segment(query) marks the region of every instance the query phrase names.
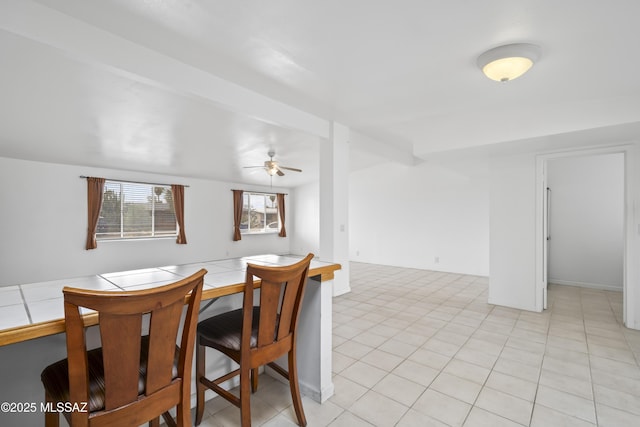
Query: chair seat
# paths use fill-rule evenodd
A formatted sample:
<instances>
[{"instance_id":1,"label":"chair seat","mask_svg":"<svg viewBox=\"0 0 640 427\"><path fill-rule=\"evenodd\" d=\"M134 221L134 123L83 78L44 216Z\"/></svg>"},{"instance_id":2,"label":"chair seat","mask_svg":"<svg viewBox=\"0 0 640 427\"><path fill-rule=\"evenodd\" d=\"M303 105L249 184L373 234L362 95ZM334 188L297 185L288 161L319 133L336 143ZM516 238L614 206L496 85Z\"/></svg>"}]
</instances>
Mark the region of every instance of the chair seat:
<instances>
[{"instance_id":1,"label":"chair seat","mask_svg":"<svg viewBox=\"0 0 640 427\"><path fill-rule=\"evenodd\" d=\"M91 413L105 409L105 386L102 347L87 351L89 378L89 406L88 411ZM69 379L68 360L64 359L50 365L43 370L41 377L43 384L45 388L53 399L59 402L66 402L70 401L69 392ZM145 390L149 342L148 335L141 338L141 349L138 388L139 395L144 394ZM179 348L177 345L172 373L172 378L175 379L178 374L178 368Z\"/></svg>"},{"instance_id":2,"label":"chair seat","mask_svg":"<svg viewBox=\"0 0 640 427\"><path fill-rule=\"evenodd\" d=\"M241 337L243 318L243 309L237 309L200 321L197 328L197 334L206 346L207 345L216 348L230 349L239 352L241 345ZM253 307L252 330L250 346L254 348L257 344L257 340L260 311L260 307Z\"/></svg>"}]
</instances>

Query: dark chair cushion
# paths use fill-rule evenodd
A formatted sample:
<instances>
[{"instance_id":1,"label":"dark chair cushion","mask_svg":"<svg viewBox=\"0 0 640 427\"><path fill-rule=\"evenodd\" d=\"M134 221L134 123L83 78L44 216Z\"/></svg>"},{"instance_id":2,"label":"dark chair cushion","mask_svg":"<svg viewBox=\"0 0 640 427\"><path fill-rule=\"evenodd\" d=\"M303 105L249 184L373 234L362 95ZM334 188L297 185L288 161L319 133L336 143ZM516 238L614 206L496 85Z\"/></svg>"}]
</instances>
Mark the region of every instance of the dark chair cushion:
<instances>
[{"instance_id":1,"label":"dark chair cushion","mask_svg":"<svg viewBox=\"0 0 640 427\"><path fill-rule=\"evenodd\" d=\"M214 316L199 322L197 330L197 333L203 344L212 347L231 349L239 352L241 344L241 335L243 319L243 309L239 309ZM260 311L259 307L253 307L251 347L255 347L257 343L258 330Z\"/></svg>"},{"instance_id":2,"label":"dark chair cushion","mask_svg":"<svg viewBox=\"0 0 640 427\"><path fill-rule=\"evenodd\" d=\"M102 348L97 348L87 352L89 376L89 413L105 409L105 387ZM41 377L44 387L55 401L64 402L70 401L69 392L69 381L68 360L64 359L50 365L43 370ZM141 343L141 350L138 389L139 396L145 393L145 388L149 342L148 336L143 336ZM172 373L172 378L177 378L177 367L180 347L176 346L176 352L174 360L174 365Z\"/></svg>"}]
</instances>

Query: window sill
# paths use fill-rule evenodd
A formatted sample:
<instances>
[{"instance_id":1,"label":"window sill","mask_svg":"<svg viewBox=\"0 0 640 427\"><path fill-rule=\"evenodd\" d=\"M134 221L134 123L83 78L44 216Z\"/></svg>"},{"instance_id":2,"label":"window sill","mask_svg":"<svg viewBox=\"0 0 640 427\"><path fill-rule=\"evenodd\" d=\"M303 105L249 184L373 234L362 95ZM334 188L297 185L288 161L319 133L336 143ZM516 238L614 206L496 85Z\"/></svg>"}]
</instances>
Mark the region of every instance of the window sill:
<instances>
[{"instance_id":1,"label":"window sill","mask_svg":"<svg viewBox=\"0 0 640 427\"><path fill-rule=\"evenodd\" d=\"M123 242L140 241L158 241L171 240L175 241L178 236L163 236L161 237L150 237L130 238L126 238L104 239L96 239L97 243Z\"/></svg>"},{"instance_id":2,"label":"window sill","mask_svg":"<svg viewBox=\"0 0 640 427\"><path fill-rule=\"evenodd\" d=\"M244 236L263 235L278 235L279 231L275 230L277 231L266 231L246 232L241 232L241 235Z\"/></svg>"}]
</instances>

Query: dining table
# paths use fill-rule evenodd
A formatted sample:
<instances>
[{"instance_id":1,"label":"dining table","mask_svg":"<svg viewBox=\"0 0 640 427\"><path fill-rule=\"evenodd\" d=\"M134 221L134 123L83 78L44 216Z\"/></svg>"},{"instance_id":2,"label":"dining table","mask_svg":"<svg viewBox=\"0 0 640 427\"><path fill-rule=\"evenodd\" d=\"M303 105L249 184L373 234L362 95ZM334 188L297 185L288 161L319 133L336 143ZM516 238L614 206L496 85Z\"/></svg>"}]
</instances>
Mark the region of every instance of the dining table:
<instances>
[{"instance_id":1,"label":"dining table","mask_svg":"<svg viewBox=\"0 0 640 427\"><path fill-rule=\"evenodd\" d=\"M52 346L63 347L60 340L52 341L47 339L65 333L64 307L62 290L65 286L85 289L117 291L153 288L177 281L194 273L203 268L207 270L204 280L200 316L204 317L216 310L232 309L239 306L244 285L247 264L274 266L289 265L301 260L302 256L286 254L259 254L240 257L112 272L33 283L18 284L0 287L0 365L11 363L20 364L26 343L30 345L26 359L33 358L32 351L62 353L64 348L52 350ZM314 259L310 263L308 283L299 320L298 353L299 380L302 393L319 402L324 402L334 393L331 372L332 285L335 272L341 269L340 264ZM0 399L32 400L43 396L20 395L15 390L25 389L24 384L11 384L18 381L19 376L8 367L3 371L4 389L0 391ZM98 314L84 308L83 317L86 327L99 324ZM41 388L40 384L31 385L32 394ZM38 372L45 366L33 366L33 370Z\"/></svg>"}]
</instances>

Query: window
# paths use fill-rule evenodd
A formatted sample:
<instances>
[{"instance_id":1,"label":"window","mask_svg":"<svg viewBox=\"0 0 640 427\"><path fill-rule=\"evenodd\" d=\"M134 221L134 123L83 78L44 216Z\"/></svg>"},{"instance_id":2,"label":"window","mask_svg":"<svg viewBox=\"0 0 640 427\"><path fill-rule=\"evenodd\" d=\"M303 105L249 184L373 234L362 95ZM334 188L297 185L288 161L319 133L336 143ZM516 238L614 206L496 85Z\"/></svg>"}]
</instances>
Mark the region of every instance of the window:
<instances>
[{"instance_id":1,"label":"window","mask_svg":"<svg viewBox=\"0 0 640 427\"><path fill-rule=\"evenodd\" d=\"M243 195L243 205L242 216L240 224L240 229L242 234L251 233L275 233L279 232L280 227L278 211L277 194L253 193L245 192Z\"/></svg>"},{"instance_id":2,"label":"window","mask_svg":"<svg viewBox=\"0 0 640 427\"><path fill-rule=\"evenodd\" d=\"M97 226L96 235L96 240L130 239L141 238L176 237L178 230L171 186L112 181L106 180L104 186L103 202Z\"/></svg>"}]
</instances>

